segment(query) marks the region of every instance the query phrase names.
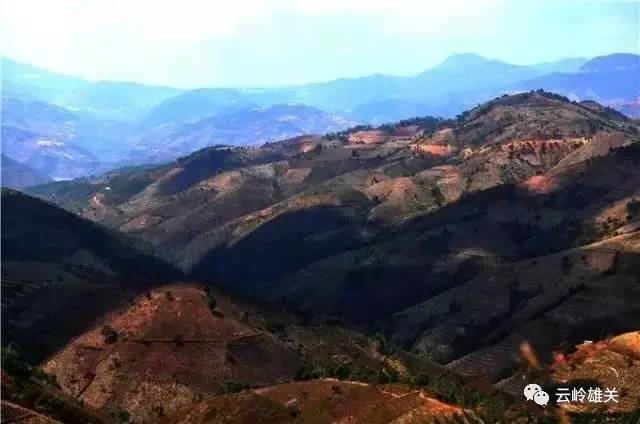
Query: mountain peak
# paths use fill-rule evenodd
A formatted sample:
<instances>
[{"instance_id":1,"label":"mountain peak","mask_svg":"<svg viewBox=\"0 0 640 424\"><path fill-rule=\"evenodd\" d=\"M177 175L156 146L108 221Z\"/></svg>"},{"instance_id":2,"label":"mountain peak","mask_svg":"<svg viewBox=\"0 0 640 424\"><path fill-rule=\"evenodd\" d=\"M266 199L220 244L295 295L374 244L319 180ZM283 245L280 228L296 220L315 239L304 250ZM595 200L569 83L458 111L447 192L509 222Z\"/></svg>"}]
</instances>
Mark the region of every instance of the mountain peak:
<instances>
[{"instance_id":1,"label":"mountain peak","mask_svg":"<svg viewBox=\"0 0 640 424\"><path fill-rule=\"evenodd\" d=\"M460 54L455 54L448 57L434 68L436 69L445 71L456 70L467 67L472 67L470 68L486 65L490 63L500 62L495 60L491 60L479 55L471 53L458 53Z\"/></svg>"},{"instance_id":2,"label":"mountain peak","mask_svg":"<svg viewBox=\"0 0 640 424\"><path fill-rule=\"evenodd\" d=\"M617 70L640 69L640 55L628 53L617 53L608 55L596 57L584 64L580 69L582 72L596 72Z\"/></svg>"}]
</instances>

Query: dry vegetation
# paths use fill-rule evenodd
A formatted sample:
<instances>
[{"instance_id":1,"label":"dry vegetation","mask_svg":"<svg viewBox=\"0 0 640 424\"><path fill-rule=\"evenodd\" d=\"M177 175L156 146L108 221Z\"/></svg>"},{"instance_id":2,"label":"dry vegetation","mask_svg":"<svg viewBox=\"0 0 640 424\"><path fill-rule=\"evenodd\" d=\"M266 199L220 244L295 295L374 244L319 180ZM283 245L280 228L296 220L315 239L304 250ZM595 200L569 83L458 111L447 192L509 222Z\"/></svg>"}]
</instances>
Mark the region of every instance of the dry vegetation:
<instances>
[{"instance_id":1,"label":"dry vegetation","mask_svg":"<svg viewBox=\"0 0 640 424\"><path fill-rule=\"evenodd\" d=\"M187 285L138 289L125 305L98 324L82 320L90 328L47 361L45 370L56 375L63 391L93 407L116 412L125 409L136 421L197 423L224 422L421 422L462 412L471 423L477 413L490 422L536 422L535 414L491 415L507 409L502 400L477 394L468 387L519 396L527 366L518 353L523 340L534 345L543 363L552 363L556 381L593 378L609 385L603 365L615 362L626 374L625 412L637 407L637 367L631 335L609 340L610 335L637 330L640 322L640 152L638 122L591 102L576 103L550 93L536 92L501 97L451 120L417 119L377 128L360 128L321 137L301 137L252 149L211 147L164 166L128 169L98 178L48 184L32 189L31 193L112 228L140 237L158 254L201 283L210 283L279 307L273 312L228 295ZM103 252L72 248L63 255L65 261L92 262L91 271L76 282L77 273L61 274L62 280L87 289L98 268L108 275ZM31 252L13 263L11 272L51 273L49 260L33 260ZM605 340L589 348L565 349L587 339ZM57 317L69 303L61 302L47 313ZM350 325L376 336L374 341L346 327ZM20 285L20 290L41 293L39 285ZM3 285L26 279L4 275ZM429 377L429 384L418 383L420 372ZM16 315L22 320L34 315L30 311ZM563 359L553 352L565 350ZM405 385L385 385L398 380Z\"/></svg>"}]
</instances>

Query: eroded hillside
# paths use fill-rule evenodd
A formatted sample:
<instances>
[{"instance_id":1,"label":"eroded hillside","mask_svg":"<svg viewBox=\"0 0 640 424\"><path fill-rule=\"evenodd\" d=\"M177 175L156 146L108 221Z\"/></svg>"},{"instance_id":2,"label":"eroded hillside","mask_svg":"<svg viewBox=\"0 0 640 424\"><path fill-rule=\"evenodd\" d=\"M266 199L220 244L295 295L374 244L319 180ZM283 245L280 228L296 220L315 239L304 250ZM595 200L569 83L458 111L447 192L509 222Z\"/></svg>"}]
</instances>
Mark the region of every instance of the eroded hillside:
<instances>
[{"instance_id":1,"label":"eroded hillside","mask_svg":"<svg viewBox=\"0 0 640 424\"><path fill-rule=\"evenodd\" d=\"M367 241L371 223L375 228L414 215L425 214L468 193L517 182L547 171L562 161L584 161L639 138L637 124L614 111L588 103L578 104L548 93L526 93L520 95L500 98L474 109L456 121L425 119L412 120L374 130L357 129L323 137L302 137L253 149L208 148L170 165L148 169L138 168L111 173L102 178L47 185L34 189L33 193L89 218L143 237L162 249L167 256L188 270L208 252L220 246L232 244L265 223L296 215L298 211L322 207L331 215L349 221L349 228L363 228L359 235L345 234L348 246Z\"/></svg>"},{"instance_id":2,"label":"eroded hillside","mask_svg":"<svg viewBox=\"0 0 640 424\"><path fill-rule=\"evenodd\" d=\"M435 375L444 371L436 365L425 361L412 362L410 355L383 353L379 343L346 329L330 325L309 327L298 324L294 318L286 313L272 312L207 288L186 284L175 284L152 290L131 300L130 304L105 316L94 328L71 341L66 347L46 361L42 369L54 377L64 392L83 404L102 411L126 411L135 422L179 422L185 411L189 411L189 418L184 422L210 422L214 410L230 400L216 395L256 388L255 394L248 392L237 399L257 396L265 402L289 392L337 392L333 385L352 391L348 383L321 381L314 383L293 383L289 390L284 386L264 387L303 379L323 377L378 381L387 375L400 376L419 370ZM447 406L427 397L406 391L408 404L425 412L450 414L461 409ZM380 397L378 401L402 412L410 406L392 406L392 395L363 383L354 383L356 388ZM291 417L292 402L281 401L277 408ZM349 399L367 409L364 399L370 396L364 393ZM244 403L239 401L231 410L242 411ZM333 409L326 405L321 408L326 414L334 413ZM305 403L302 409L311 408L310 414L318 413ZM314 394L320 398L309 403L321 402L324 395ZM368 421L362 416L358 422ZM238 416L229 422L238 422ZM259 399L254 406L261 406Z\"/></svg>"},{"instance_id":3,"label":"eroded hillside","mask_svg":"<svg viewBox=\"0 0 640 424\"><path fill-rule=\"evenodd\" d=\"M202 281L214 282L231 290L284 305L313 322L333 317L383 334L394 343L425 358L434 359L471 378L484 377L497 384L515 374L513 363L522 340L533 342L546 362L557 345L606 336L601 331L604 321L608 332L631 331L640 321L638 278L638 245L640 166L638 123L593 102L577 103L550 93L534 92L501 97L461 115L456 120L414 119L374 129L363 127L321 137L305 136L252 149L210 147L166 166L125 170L100 178L44 185L31 191L87 217L141 237L155 246L163 256Z\"/></svg>"}]
</instances>

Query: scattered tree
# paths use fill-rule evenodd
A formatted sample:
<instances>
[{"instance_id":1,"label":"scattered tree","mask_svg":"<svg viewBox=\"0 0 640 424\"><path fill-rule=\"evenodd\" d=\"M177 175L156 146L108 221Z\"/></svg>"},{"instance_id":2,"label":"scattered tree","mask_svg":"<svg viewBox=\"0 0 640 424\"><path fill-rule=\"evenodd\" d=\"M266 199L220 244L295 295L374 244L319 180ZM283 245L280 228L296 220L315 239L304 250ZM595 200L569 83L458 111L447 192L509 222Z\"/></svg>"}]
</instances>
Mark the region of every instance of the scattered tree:
<instances>
[{"instance_id":1,"label":"scattered tree","mask_svg":"<svg viewBox=\"0 0 640 424\"><path fill-rule=\"evenodd\" d=\"M174 344L179 347L185 346L184 345L184 339L179 335L175 335L173 339Z\"/></svg>"},{"instance_id":2,"label":"scattered tree","mask_svg":"<svg viewBox=\"0 0 640 424\"><path fill-rule=\"evenodd\" d=\"M445 200L446 200L440 188L436 185L434 185L431 189L431 195L434 199L436 203L438 206L442 206Z\"/></svg>"},{"instance_id":3,"label":"scattered tree","mask_svg":"<svg viewBox=\"0 0 640 424\"><path fill-rule=\"evenodd\" d=\"M108 344L112 344L118 341L118 334L109 324L103 326L101 330L101 334L103 337L104 342Z\"/></svg>"}]
</instances>

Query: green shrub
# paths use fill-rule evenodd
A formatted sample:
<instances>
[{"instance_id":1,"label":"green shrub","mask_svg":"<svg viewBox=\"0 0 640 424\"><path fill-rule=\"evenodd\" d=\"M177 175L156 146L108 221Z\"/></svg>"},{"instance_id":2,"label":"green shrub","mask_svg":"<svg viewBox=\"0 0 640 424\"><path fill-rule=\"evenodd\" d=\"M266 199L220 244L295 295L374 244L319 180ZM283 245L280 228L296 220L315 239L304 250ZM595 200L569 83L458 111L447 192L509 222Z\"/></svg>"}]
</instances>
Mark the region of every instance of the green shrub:
<instances>
[{"instance_id":1,"label":"green shrub","mask_svg":"<svg viewBox=\"0 0 640 424\"><path fill-rule=\"evenodd\" d=\"M399 377L396 371L391 369L383 368L377 374L375 380L375 384L386 384L398 382Z\"/></svg>"},{"instance_id":2,"label":"green shrub","mask_svg":"<svg viewBox=\"0 0 640 424\"><path fill-rule=\"evenodd\" d=\"M445 402L455 403L467 408L474 408L478 406L484 398L486 396L479 392L468 387L463 379L457 375L444 373L438 376L433 379L430 386Z\"/></svg>"},{"instance_id":3,"label":"green shrub","mask_svg":"<svg viewBox=\"0 0 640 424\"><path fill-rule=\"evenodd\" d=\"M116 421L120 424L125 424L130 422L130 414L125 410L119 410L115 415Z\"/></svg>"},{"instance_id":4,"label":"green shrub","mask_svg":"<svg viewBox=\"0 0 640 424\"><path fill-rule=\"evenodd\" d=\"M32 368L22 360L19 353L13 346L9 345L9 346L1 348L0 355L0 361L2 369L15 379L18 384L27 380L32 376Z\"/></svg>"},{"instance_id":5,"label":"green shrub","mask_svg":"<svg viewBox=\"0 0 640 424\"><path fill-rule=\"evenodd\" d=\"M101 334L103 337L105 343L110 344L114 343L118 341L118 333L109 325L104 325L101 330Z\"/></svg>"},{"instance_id":6,"label":"green shrub","mask_svg":"<svg viewBox=\"0 0 640 424\"><path fill-rule=\"evenodd\" d=\"M431 189L431 195L434 199L437 205L440 206L444 203L446 199L445 198L440 188L436 185L434 185Z\"/></svg>"},{"instance_id":7,"label":"green shrub","mask_svg":"<svg viewBox=\"0 0 640 424\"><path fill-rule=\"evenodd\" d=\"M219 393L224 394L236 393L250 388L249 384L245 382L241 381L231 381L225 382L220 385Z\"/></svg>"},{"instance_id":8,"label":"green shrub","mask_svg":"<svg viewBox=\"0 0 640 424\"><path fill-rule=\"evenodd\" d=\"M392 354L394 350L392 345L387 342L385 336L380 333L376 333L371 337L374 343L377 344L377 350L380 354L384 355L388 355Z\"/></svg>"},{"instance_id":9,"label":"green shrub","mask_svg":"<svg viewBox=\"0 0 640 424\"><path fill-rule=\"evenodd\" d=\"M418 373L413 380L415 385L420 386L426 386L430 383L431 379L430 378L427 374L423 373Z\"/></svg>"}]
</instances>

